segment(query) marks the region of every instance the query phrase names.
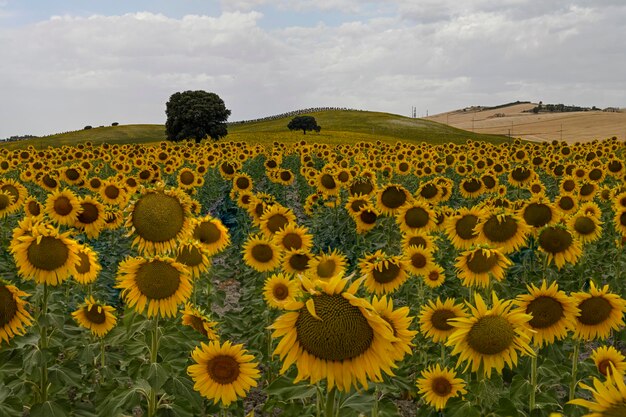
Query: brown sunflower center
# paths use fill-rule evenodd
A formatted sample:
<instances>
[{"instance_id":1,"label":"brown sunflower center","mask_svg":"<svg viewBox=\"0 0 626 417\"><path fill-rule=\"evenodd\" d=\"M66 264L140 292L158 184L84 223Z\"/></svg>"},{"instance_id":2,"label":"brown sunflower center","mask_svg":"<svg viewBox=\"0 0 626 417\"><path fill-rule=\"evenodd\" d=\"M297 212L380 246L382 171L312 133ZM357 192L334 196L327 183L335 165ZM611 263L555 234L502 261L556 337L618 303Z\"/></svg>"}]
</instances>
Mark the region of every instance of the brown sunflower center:
<instances>
[{"instance_id":1,"label":"brown sunflower center","mask_svg":"<svg viewBox=\"0 0 626 417\"><path fill-rule=\"evenodd\" d=\"M319 262L316 269L317 270L317 274L320 278L325 279L332 277L335 273L337 268L337 264L335 260L331 258L332 259L324 259Z\"/></svg>"},{"instance_id":2,"label":"brown sunflower center","mask_svg":"<svg viewBox=\"0 0 626 417\"><path fill-rule=\"evenodd\" d=\"M271 246L267 244L263 243L258 243L253 246L251 250L251 255L254 260L261 263L267 263L274 258L274 252Z\"/></svg>"},{"instance_id":3,"label":"brown sunflower center","mask_svg":"<svg viewBox=\"0 0 626 417\"><path fill-rule=\"evenodd\" d=\"M485 251L479 248L467 257L467 266L470 271L474 273L479 274L486 273L492 271L498 263L499 257L498 253Z\"/></svg>"},{"instance_id":4,"label":"brown sunflower center","mask_svg":"<svg viewBox=\"0 0 626 417\"><path fill-rule=\"evenodd\" d=\"M567 211L571 210L574 206L574 200L569 196L563 196L559 201L559 207L566 211Z\"/></svg>"},{"instance_id":5,"label":"brown sunflower center","mask_svg":"<svg viewBox=\"0 0 626 417\"><path fill-rule=\"evenodd\" d=\"M84 274L88 273L91 269L91 263L89 258L87 254L83 252L79 252L78 254L79 260L76 267L75 266L76 271L80 274Z\"/></svg>"},{"instance_id":6,"label":"brown sunflower center","mask_svg":"<svg viewBox=\"0 0 626 417\"><path fill-rule=\"evenodd\" d=\"M391 209L395 209L403 205L407 201L407 196L404 190L396 186L390 186L383 191L381 195L381 201L384 206Z\"/></svg>"},{"instance_id":7,"label":"brown sunflower center","mask_svg":"<svg viewBox=\"0 0 626 417\"><path fill-rule=\"evenodd\" d=\"M620 225L625 226L626 226L626 211L625 211L620 215L619 220Z\"/></svg>"},{"instance_id":8,"label":"brown sunflower center","mask_svg":"<svg viewBox=\"0 0 626 417\"><path fill-rule=\"evenodd\" d=\"M18 306L12 292L3 284L0 288L0 329L10 322L15 316L17 314Z\"/></svg>"},{"instance_id":9,"label":"brown sunflower center","mask_svg":"<svg viewBox=\"0 0 626 417\"><path fill-rule=\"evenodd\" d=\"M30 264L39 269L47 271L53 271L61 267L67 262L70 252L68 247L63 241L52 236L43 236L39 242L33 241L29 246L27 252L27 258Z\"/></svg>"},{"instance_id":10,"label":"brown sunflower center","mask_svg":"<svg viewBox=\"0 0 626 417\"><path fill-rule=\"evenodd\" d=\"M273 234L277 233L281 229L287 225L289 221L284 215L277 213L268 217L266 225L267 229Z\"/></svg>"},{"instance_id":11,"label":"brown sunflower center","mask_svg":"<svg viewBox=\"0 0 626 417\"><path fill-rule=\"evenodd\" d=\"M293 254L288 261L289 265L293 270L298 271L305 271L308 267L309 262L311 258L306 254Z\"/></svg>"},{"instance_id":12,"label":"brown sunflower center","mask_svg":"<svg viewBox=\"0 0 626 417\"><path fill-rule=\"evenodd\" d=\"M175 294L179 288L181 280L180 272L175 267L168 263L158 260L154 260L143 264L138 269L135 278L135 283L142 294L151 300L159 300L168 298Z\"/></svg>"},{"instance_id":13,"label":"brown sunflower center","mask_svg":"<svg viewBox=\"0 0 626 417\"><path fill-rule=\"evenodd\" d=\"M580 315L576 318L583 324L593 326L602 323L609 318L613 308L610 302L605 298L601 296L594 296L581 302L578 307L580 310Z\"/></svg>"},{"instance_id":14,"label":"brown sunflower center","mask_svg":"<svg viewBox=\"0 0 626 417\"><path fill-rule=\"evenodd\" d=\"M404 218L407 225L412 228L420 228L424 227L428 224L430 217L427 211L420 207L413 207L406 211Z\"/></svg>"},{"instance_id":15,"label":"brown sunflower center","mask_svg":"<svg viewBox=\"0 0 626 417\"><path fill-rule=\"evenodd\" d=\"M207 370L208 374L213 381L219 384L224 385L230 384L236 381L240 374L240 366L238 361L230 355L217 355L209 360L207 363Z\"/></svg>"},{"instance_id":16,"label":"brown sunflower center","mask_svg":"<svg viewBox=\"0 0 626 417\"><path fill-rule=\"evenodd\" d=\"M207 331L204 326L204 320L200 317L194 314L189 317L190 321L189 324L193 329L206 337L208 335Z\"/></svg>"},{"instance_id":17,"label":"brown sunflower center","mask_svg":"<svg viewBox=\"0 0 626 417\"><path fill-rule=\"evenodd\" d=\"M82 202L81 205L82 210L81 214L79 214L78 218L79 222L85 224L89 224L93 223L98 220L100 212L99 213L98 207L94 204L87 202Z\"/></svg>"},{"instance_id":18,"label":"brown sunflower center","mask_svg":"<svg viewBox=\"0 0 626 417\"><path fill-rule=\"evenodd\" d=\"M431 386L432 391L437 395L441 397L445 397L449 395L452 391L452 385L446 377L441 376L433 379Z\"/></svg>"},{"instance_id":19,"label":"brown sunflower center","mask_svg":"<svg viewBox=\"0 0 626 417\"><path fill-rule=\"evenodd\" d=\"M539 238L539 246L548 253L557 254L566 251L573 243L573 239L569 231L565 229L554 227L549 227L541 231Z\"/></svg>"},{"instance_id":20,"label":"brown sunflower center","mask_svg":"<svg viewBox=\"0 0 626 417\"><path fill-rule=\"evenodd\" d=\"M193 246L186 246L182 248L177 256L176 261L181 263L187 266L192 267L202 264L203 260L202 254L200 250Z\"/></svg>"},{"instance_id":21,"label":"brown sunflower center","mask_svg":"<svg viewBox=\"0 0 626 417\"><path fill-rule=\"evenodd\" d=\"M165 242L175 238L184 226L185 216L184 208L177 198L158 192L143 195L136 203L134 209L131 214L131 222L137 233L142 239L152 242Z\"/></svg>"},{"instance_id":22,"label":"brown sunflower center","mask_svg":"<svg viewBox=\"0 0 626 417\"><path fill-rule=\"evenodd\" d=\"M521 167L518 167L511 171L511 176L514 180L519 182L523 182L529 179L531 175L531 171L529 169Z\"/></svg>"},{"instance_id":23,"label":"brown sunflower center","mask_svg":"<svg viewBox=\"0 0 626 417\"><path fill-rule=\"evenodd\" d=\"M303 244L302 238L298 233L292 232L294 233L288 233L283 236L282 243L285 249L288 250L296 250L301 248Z\"/></svg>"},{"instance_id":24,"label":"brown sunflower center","mask_svg":"<svg viewBox=\"0 0 626 417\"><path fill-rule=\"evenodd\" d=\"M9 195L2 193L4 194L0 194L0 211L5 209L11 205L11 198Z\"/></svg>"},{"instance_id":25,"label":"brown sunflower center","mask_svg":"<svg viewBox=\"0 0 626 417\"><path fill-rule=\"evenodd\" d=\"M372 344L375 333L359 308L352 305L339 294L334 295L322 294L313 297L316 313L321 320L314 317L305 309L301 310L295 325L298 341L305 351L317 358L330 361L340 361L352 359L366 352Z\"/></svg>"},{"instance_id":26,"label":"brown sunflower center","mask_svg":"<svg viewBox=\"0 0 626 417\"><path fill-rule=\"evenodd\" d=\"M190 171L185 171L180 174L180 182L184 185L190 185L194 183L195 179L194 174Z\"/></svg>"},{"instance_id":27,"label":"brown sunflower center","mask_svg":"<svg viewBox=\"0 0 626 417\"><path fill-rule=\"evenodd\" d=\"M235 167L231 164L228 162L223 162L220 166L221 170L227 175L233 175L235 172Z\"/></svg>"},{"instance_id":28,"label":"brown sunflower center","mask_svg":"<svg viewBox=\"0 0 626 417\"><path fill-rule=\"evenodd\" d=\"M435 270L430 271L428 274L427 279L434 282L439 280L441 277L441 276L440 272L435 269Z\"/></svg>"},{"instance_id":29,"label":"brown sunflower center","mask_svg":"<svg viewBox=\"0 0 626 417\"><path fill-rule=\"evenodd\" d=\"M291 180L292 178L292 173L289 171L281 171L279 175L281 180L287 182Z\"/></svg>"},{"instance_id":30,"label":"brown sunflower center","mask_svg":"<svg viewBox=\"0 0 626 417\"><path fill-rule=\"evenodd\" d=\"M443 331L448 331L453 329L454 327L449 324L447 320L457 317L453 311L446 309L440 309L435 311L434 311L431 317L431 322L433 327L438 330Z\"/></svg>"},{"instance_id":31,"label":"brown sunflower center","mask_svg":"<svg viewBox=\"0 0 626 417\"><path fill-rule=\"evenodd\" d=\"M109 198L113 200L117 199L120 195L120 190L117 186L110 184L112 185L107 185L104 190L104 194Z\"/></svg>"},{"instance_id":32,"label":"brown sunflower center","mask_svg":"<svg viewBox=\"0 0 626 417\"><path fill-rule=\"evenodd\" d=\"M586 196L590 195L595 191L595 187L593 184L587 183L580 188L580 195L582 196Z\"/></svg>"},{"instance_id":33,"label":"brown sunflower center","mask_svg":"<svg viewBox=\"0 0 626 417\"><path fill-rule=\"evenodd\" d=\"M581 216L576 219L574 224L574 228L579 234L584 235L588 235L593 233L596 229L596 225L594 221L590 218L585 216Z\"/></svg>"},{"instance_id":34,"label":"brown sunflower center","mask_svg":"<svg viewBox=\"0 0 626 417\"><path fill-rule=\"evenodd\" d=\"M324 188L329 190L333 190L337 187L334 178L329 174L323 174L320 179L320 183Z\"/></svg>"},{"instance_id":35,"label":"brown sunflower center","mask_svg":"<svg viewBox=\"0 0 626 417\"><path fill-rule=\"evenodd\" d=\"M471 214L467 214L456 221L455 226L455 230L457 235L463 240L470 240L478 236L478 233L474 232L474 229L478 221L478 217Z\"/></svg>"},{"instance_id":36,"label":"brown sunflower center","mask_svg":"<svg viewBox=\"0 0 626 417\"><path fill-rule=\"evenodd\" d=\"M428 260L426 256L421 252L415 252L417 253L412 254L410 258L411 263L414 268L419 269L424 268L427 264Z\"/></svg>"},{"instance_id":37,"label":"brown sunflower center","mask_svg":"<svg viewBox=\"0 0 626 417\"><path fill-rule=\"evenodd\" d=\"M28 210L32 215L37 216L41 213L41 207L38 202L33 200L28 202ZM2 204L0 202L0 210Z\"/></svg>"},{"instance_id":38,"label":"brown sunflower center","mask_svg":"<svg viewBox=\"0 0 626 417\"><path fill-rule=\"evenodd\" d=\"M235 182L238 189L243 190L247 189L250 185L250 181L248 178L244 177L238 177Z\"/></svg>"},{"instance_id":39,"label":"brown sunflower center","mask_svg":"<svg viewBox=\"0 0 626 417\"><path fill-rule=\"evenodd\" d=\"M526 313L532 315L532 318L529 323L532 328L541 329L547 328L555 324L564 316L562 303L550 296L539 296L529 303L526 309Z\"/></svg>"},{"instance_id":40,"label":"brown sunflower center","mask_svg":"<svg viewBox=\"0 0 626 417\"><path fill-rule=\"evenodd\" d=\"M69 180L74 181L78 179L79 179L80 175L78 171L75 169L74 168L70 168L65 171L65 175Z\"/></svg>"},{"instance_id":41,"label":"brown sunflower center","mask_svg":"<svg viewBox=\"0 0 626 417\"><path fill-rule=\"evenodd\" d=\"M387 265L381 264L377 266L378 267L373 268L372 274L375 281L383 284L392 282L401 275L401 267L395 263L389 262L385 264Z\"/></svg>"},{"instance_id":42,"label":"brown sunflower center","mask_svg":"<svg viewBox=\"0 0 626 417\"><path fill-rule=\"evenodd\" d=\"M421 188L419 192L421 197L422 197L428 200L433 198L436 197L439 191L438 187L434 184L430 183L425 185Z\"/></svg>"},{"instance_id":43,"label":"brown sunflower center","mask_svg":"<svg viewBox=\"0 0 626 417\"><path fill-rule=\"evenodd\" d=\"M603 375L608 376L606 375L612 374L611 365L615 366L615 364L612 360L608 359L605 359L598 363L597 367L599 372Z\"/></svg>"},{"instance_id":44,"label":"brown sunflower center","mask_svg":"<svg viewBox=\"0 0 626 417\"><path fill-rule=\"evenodd\" d=\"M425 248L427 247L427 242L425 238L421 236L414 236L410 238L408 242L408 246L413 246L417 247L421 246Z\"/></svg>"},{"instance_id":45,"label":"brown sunflower center","mask_svg":"<svg viewBox=\"0 0 626 417\"><path fill-rule=\"evenodd\" d=\"M288 286L283 283L279 283L281 282L275 284L272 288L272 294L274 298L281 301L286 299L289 295L289 290Z\"/></svg>"},{"instance_id":46,"label":"brown sunflower center","mask_svg":"<svg viewBox=\"0 0 626 417\"><path fill-rule=\"evenodd\" d=\"M492 216L483 226L483 233L490 241L499 243L506 242L515 237L519 227L516 220L510 216L505 216L502 220L497 218L496 216Z\"/></svg>"},{"instance_id":47,"label":"brown sunflower center","mask_svg":"<svg viewBox=\"0 0 626 417\"><path fill-rule=\"evenodd\" d=\"M369 195L373 190L373 185L368 181L355 181L350 187L350 194L353 195Z\"/></svg>"},{"instance_id":48,"label":"brown sunflower center","mask_svg":"<svg viewBox=\"0 0 626 417\"><path fill-rule=\"evenodd\" d=\"M211 244L216 242L220 239L222 235L220 230L217 225L210 221L205 221L200 223L195 227L193 237L202 243L207 244Z\"/></svg>"},{"instance_id":49,"label":"brown sunflower center","mask_svg":"<svg viewBox=\"0 0 626 417\"><path fill-rule=\"evenodd\" d=\"M73 207L69 199L70 198L68 198L64 196L59 196L54 202L53 208L56 213L62 216L65 216L71 213L73 209Z\"/></svg>"},{"instance_id":50,"label":"brown sunflower center","mask_svg":"<svg viewBox=\"0 0 626 417\"><path fill-rule=\"evenodd\" d=\"M475 178L464 181L462 184L463 189L467 192L470 193L474 193L480 190L482 186L482 183L477 179Z\"/></svg>"},{"instance_id":51,"label":"brown sunflower center","mask_svg":"<svg viewBox=\"0 0 626 417\"><path fill-rule=\"evenodd\" d=\"M482 177L482 181L485 186L487 189L491 189L495 187L496 185L496 181L494 177L490 175L486 175Z\"/></svg>"},{"instance_id":52,"label":"brown sunflower center","mask_svg":"<svg viewBox=\"0 0 626 417\"><path fill-rule=\"evenodd\" d=\"M563 181L562 186L563 190L570 192L574 190L576 186L576 182L575 181L571 179L566 179L568 180Z\"/></svg>"},{"instance_id":53,"label":"brown sunflower center","mask_svg":"<svg viewBox=\"0 0 626 417\"><path fill-rule=\"evenodd\" d=\"M370 210L364 210L359 213L359 217L362 222L367 225L371 225L375 223L377 219L377 214L374 212Z\"/></svg>"},{"instance_id":54,"label":"brown sunflower center","mask_svg":"<svg viewBox=\"0 0 626 417\"><path fill-rule=\"evenodd\" d=\"M539 203L531 203L524 209L523 214L524 221L529 225L538 228L544 226L552 220L553 214L551 208L545 204Z\"/></svg>"},{"instance_id":55,"label":"brown sunflower center","mask_svg":"<svg viewBox=\"0 0 626 417\"><path fill-rule=\"evenodd\" d=\"M84 308L84 313L88 321L95 324L101 324L106 321L106 317L104 309L100 306L100 311L98 311L99 304L95 304Z\"/></svg>"},{"instance_id":56,"label":"brown sunflower center","mask_svg":"<svg viewBox=\"0 0 626 417\"><path fill-rule=\"evenodd\" d=\"M501 353L510 347L514 341L515 331L512 325L506 318L495 315L491 315L480 318L472 327L467 335L467 344L475 351L484 355L491 355Z\"/></svg>"}]
</instances>

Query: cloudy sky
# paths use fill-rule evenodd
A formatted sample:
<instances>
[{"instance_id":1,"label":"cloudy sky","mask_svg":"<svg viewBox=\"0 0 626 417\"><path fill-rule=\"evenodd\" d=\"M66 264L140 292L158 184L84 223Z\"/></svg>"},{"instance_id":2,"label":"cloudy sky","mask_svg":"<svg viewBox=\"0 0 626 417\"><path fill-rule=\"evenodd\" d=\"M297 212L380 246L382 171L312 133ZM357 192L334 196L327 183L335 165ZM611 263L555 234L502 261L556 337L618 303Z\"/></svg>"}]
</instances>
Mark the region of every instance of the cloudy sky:
<instances>
[{"instance_id":1,"label":"cloudy sky","mask_svg":"<svg viewBox=\"0 0 626 417\"><path fill-rule=\"evenodd\" d=\"M472 105L494 105L517 100L539 101L601 107L626 105L626 3L622 0L462 0L140 0L0 0L0 138L26 134L40 135L98 125L165 122L165 103L173 92L199 89L218 93L232 111L231 120L250 119L313 106L339 106L409 115L415 105L418 115L432 114Z\"/></svg>"}]
</instances>

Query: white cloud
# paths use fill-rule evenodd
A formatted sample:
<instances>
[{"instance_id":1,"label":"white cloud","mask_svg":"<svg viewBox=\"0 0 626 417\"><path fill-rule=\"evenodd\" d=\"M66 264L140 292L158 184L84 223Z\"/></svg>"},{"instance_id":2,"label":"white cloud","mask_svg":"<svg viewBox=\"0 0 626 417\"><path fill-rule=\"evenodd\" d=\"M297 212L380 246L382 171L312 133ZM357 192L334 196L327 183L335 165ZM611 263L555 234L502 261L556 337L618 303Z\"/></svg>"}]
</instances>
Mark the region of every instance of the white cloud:
<instances>
[{"instance_id":1,"label":"white cloud","mask_svg":"<svg viewBox=\"0 0 626 417\"><path fill-rule=\"evenodd\" d=\"M334 27L321 23L308 27L297 25L267 30L261 23L265 16L253 10L264 4L282 8L288 2L265 0L244 0L237 2L243 11L227 11L218 16L189 15L178 19L159 14L141 12L116 16L59 16L26 27L0 28L0 47L5 65L0 66L0 90L7 99L0 101L0 137L29 133L38 134L117 122L163 123L166 99L177 90L201 89L218 93L233 112L232 120L253 118L311 106L342 106L407 114L412 106L418 106L418 114L439 112L475 104L497 104L519 99L585 105L624 106L626 60L619 41L625 37L626 6L608 2L601 8L590 1L568 2L529 2L525 0L508 0L495 4L485 0L464 2L462 8L457 1L420 2L425 10L416 9L409 0L393 1L399 12L395 16L366 19L362 15ZM362 2L343 0L337 6L349 8ZM312 7L312 2L301 1L291 7ZM332 3L322 1L317 7Z\"/></svg>"}]
</instances>

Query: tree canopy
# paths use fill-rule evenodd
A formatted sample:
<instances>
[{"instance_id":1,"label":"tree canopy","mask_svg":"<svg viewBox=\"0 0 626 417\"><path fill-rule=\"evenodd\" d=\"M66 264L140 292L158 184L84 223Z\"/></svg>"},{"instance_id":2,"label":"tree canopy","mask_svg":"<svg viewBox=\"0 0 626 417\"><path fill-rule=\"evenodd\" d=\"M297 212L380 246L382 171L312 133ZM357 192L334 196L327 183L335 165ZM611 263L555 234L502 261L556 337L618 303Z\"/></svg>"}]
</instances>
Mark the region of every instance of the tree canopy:
<instances>
[{"instance_id":1,"label":"tree canopy","mask_svg":"<svg viewBox=\"0 0 626 417\"><path fill-rule=\"evenodd\" d=\"M166 111L167 118L166 125L167 139L173 141L178 141L192 138L199 142L208 136L215 140L227 135L227 129L226 122L231 113L226 107L223 100L215 93L198 90L173 93L166 105Z\"/></svg>"},{"instance_id":2,"label":"tree canopy","mask_svg":"<svg viewBox=\"0 0 626 417\"><path fill-rule=\"evenodd\" d=\"M307 131L314 131L318 132L322 129L317 123L316 119L312 116L295 116L289 123L287 127L291 130L302 130L305 135Z\"/></svg>"}]
</instances>

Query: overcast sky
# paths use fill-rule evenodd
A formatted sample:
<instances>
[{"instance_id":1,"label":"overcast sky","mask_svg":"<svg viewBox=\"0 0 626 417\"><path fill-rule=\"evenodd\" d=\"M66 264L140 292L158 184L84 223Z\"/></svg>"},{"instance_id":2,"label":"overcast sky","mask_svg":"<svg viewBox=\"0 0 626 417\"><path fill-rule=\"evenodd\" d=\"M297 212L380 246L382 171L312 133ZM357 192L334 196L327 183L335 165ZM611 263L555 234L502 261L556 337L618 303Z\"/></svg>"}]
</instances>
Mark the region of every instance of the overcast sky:
<instances>
[{"instance_id":1,"label":"overcast sky","mask_svg":"<svg viewBox=\"0 0 626 417\"><path fill-rule=\"evenodd\" d=\"M40 135L100 125L165 122L165 102L176 91L203 90L217 93L232 111L231 121L261 117L307 107L337 106L409 115L415 105L418 115L433 114L472 105L494 105L517 100L525 100L602 107L626 105L626 0L463 0L214 0L0 0L0 138L26 134Z\"/></svg>"}]
</instances>

